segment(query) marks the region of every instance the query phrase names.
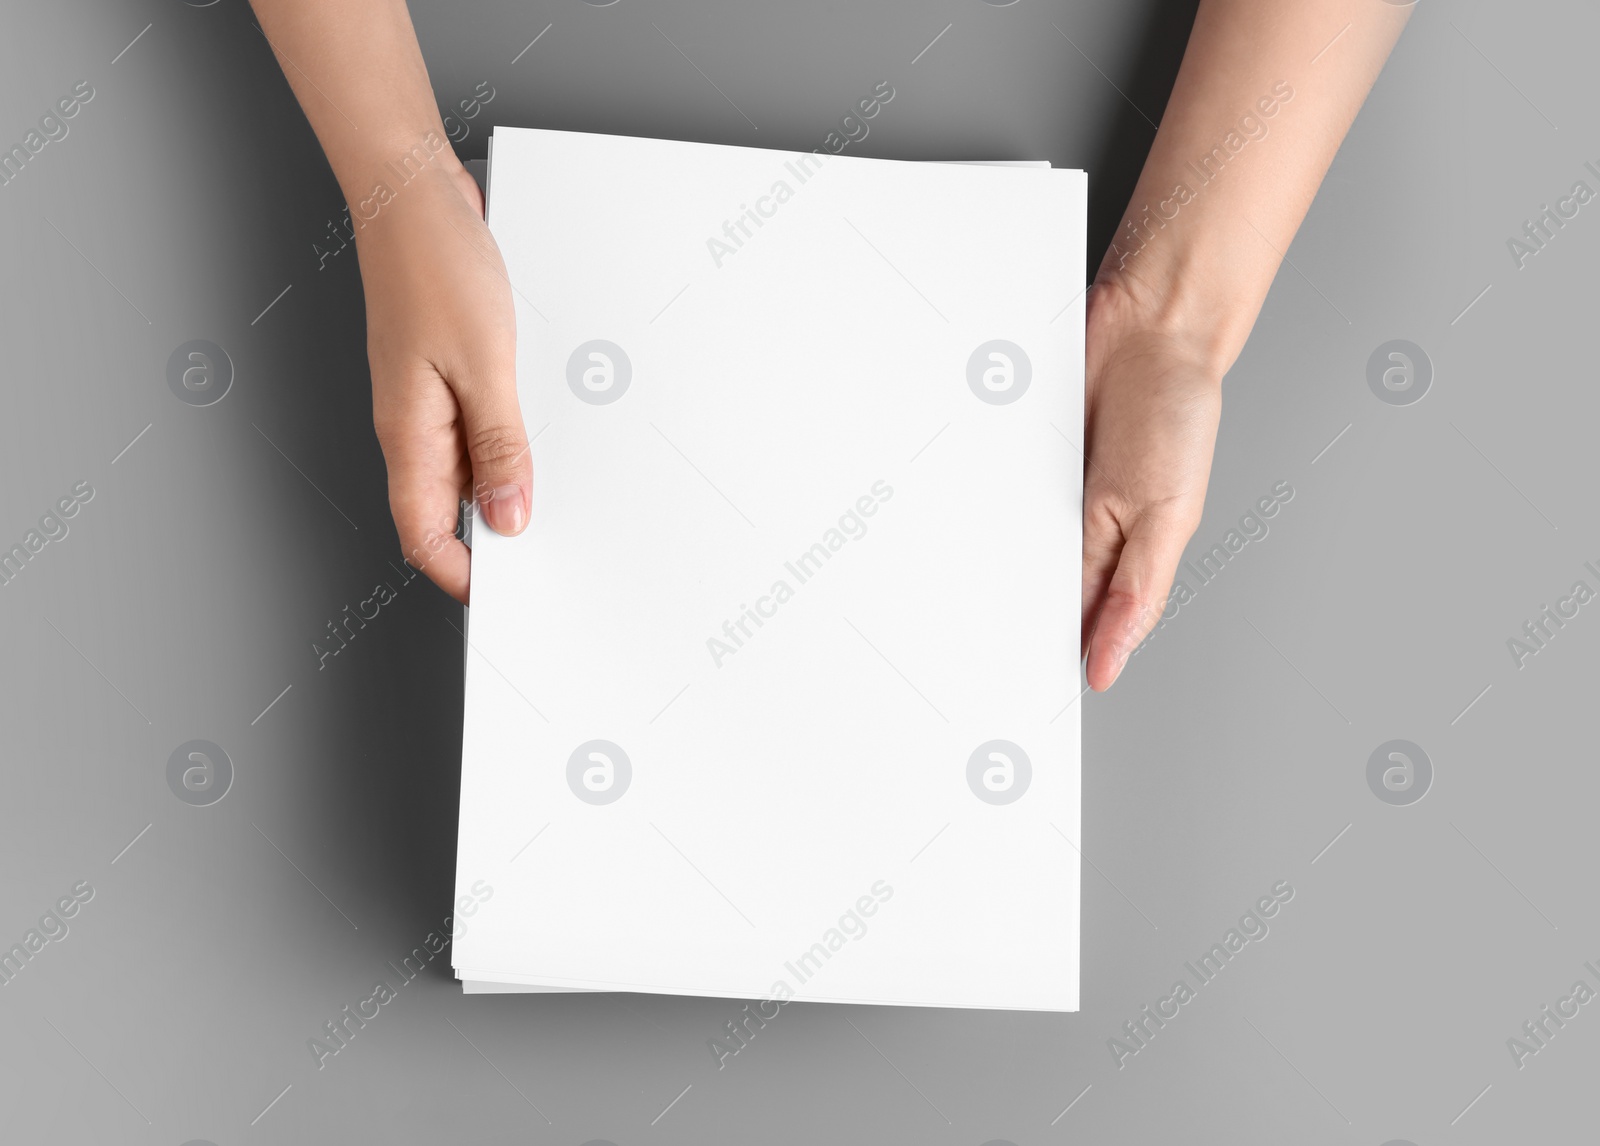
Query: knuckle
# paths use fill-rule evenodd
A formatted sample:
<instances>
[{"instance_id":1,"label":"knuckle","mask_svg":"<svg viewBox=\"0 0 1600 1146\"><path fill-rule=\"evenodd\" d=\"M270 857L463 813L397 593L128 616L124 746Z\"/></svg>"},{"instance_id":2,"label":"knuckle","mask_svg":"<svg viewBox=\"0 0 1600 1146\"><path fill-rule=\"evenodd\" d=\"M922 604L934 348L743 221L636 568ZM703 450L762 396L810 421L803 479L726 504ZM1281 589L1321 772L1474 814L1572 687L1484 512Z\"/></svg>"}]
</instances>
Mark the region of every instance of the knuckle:
<instances>
[{"instance_id":1,"label":"knuckle","mask_svg":"<svg viewBox=\"0 0 1600 1146\"><path fill-rule=\"evenodd\" d=\"M430 523L424 519L418 518L403 522L397 517L396 522L403 554L408 562L418 569L425 569L432 559L448 547L455 538L455 527L453 523L447 525Z\"/></svg>"},{"instance_id":2,"label":"knuckle","mask_svg":"<svg viewBox=\"0 0 1600 1146\"><path fill-rule=\"evenodd\" d=\"M492 425L473 429L468 436L468 450L475 463L496 468L508 467L517 463L526 454L526 442L520 430L506 425Z\"/></svg>"},{"instance_id":3,"label":"knuckle","mask_svg":"<svg viewBox=\"0 0 1600 1146\"><path fill-rule=\"evenodd\" d=\"M1106 608L1114 610L1127 616L1132 624L1138 624L1160 612L1165 605L1164 596L1158 596L1152 587L1142 586L1137 589L1113 585L1106 594Z\"/></svg>"}]
</instances>

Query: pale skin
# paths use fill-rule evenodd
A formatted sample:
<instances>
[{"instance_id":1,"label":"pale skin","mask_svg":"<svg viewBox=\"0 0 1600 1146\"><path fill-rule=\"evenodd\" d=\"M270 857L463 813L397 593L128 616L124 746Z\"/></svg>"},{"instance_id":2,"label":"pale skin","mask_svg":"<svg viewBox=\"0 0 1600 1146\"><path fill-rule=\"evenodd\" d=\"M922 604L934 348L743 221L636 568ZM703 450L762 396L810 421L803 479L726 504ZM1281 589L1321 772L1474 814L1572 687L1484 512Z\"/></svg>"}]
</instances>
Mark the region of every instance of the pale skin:
<instances>
[{"instance_id":1,"label":"pale skin","mask_svg":"<svg viewBox=\"0 0 1600 1146\"><path fill-rule=\"evenodd\" d=\"M1183 550L1201 518L1220 413L1222 380L1242 350L1281 261L1347 131L1405 24L1410 8L1373 0L1202 0L1177 81L1127 212L1139 239L1124 225L1087 298L1082 654L1091 688L1108 689L1163 612ZM471 498L497 533L519 534L528 522L534 475L515 385L515 324L512 294L497 247L484 222L482 195L449 146L404 0L252 0L253 7L350 203L365 290L375 425L388 468L390 504L406 558L462 603L468 600L471 551L454 537L459 502ZM1202 187L1193 169L1250 113L1271 130L1230 156L1219 175ZM386 203L371 198L393 162L419 147L433 158ZM1258 103L1286 84L1295 93L1266 119ZM1192 191L1186 203L1173 198L1178 183Z\"/></svg>"}]
</instances>

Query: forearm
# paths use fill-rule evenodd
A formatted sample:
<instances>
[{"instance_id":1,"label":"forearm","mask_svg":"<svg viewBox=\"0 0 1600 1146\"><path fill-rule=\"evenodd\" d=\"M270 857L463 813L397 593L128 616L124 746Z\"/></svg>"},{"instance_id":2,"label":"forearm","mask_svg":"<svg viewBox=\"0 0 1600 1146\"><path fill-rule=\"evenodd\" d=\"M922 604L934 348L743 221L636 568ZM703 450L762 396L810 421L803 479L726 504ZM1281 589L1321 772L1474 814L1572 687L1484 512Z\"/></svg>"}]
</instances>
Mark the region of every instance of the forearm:
<instances>
[{"instance_id":1,"label":"forearm","mask_svg":"<svg viewBox=\"0 0 1600 1146\"><path fill-rule=\"evenodd\" d=\"M1353 119L1403 27L1410 8L1363 0L1202 0L1174 90L1121 227L1100 269L1099 281L1120 286L1159 326L1190 342L1221 378L1242 348L1281 261Z\"/></svg>"},{"instance_id":2,"label":"forearm","mask_svg":"<svg viewBox=\"0 0 1600 1146\"><path fill-rule=\"evenodd\" d=\"M457 166L436 106L427 72L404 0L251 0L261 26L354 211L381 183L394 184L393 167L417 148L448 170Z\"/></svg>"}]
</instances>

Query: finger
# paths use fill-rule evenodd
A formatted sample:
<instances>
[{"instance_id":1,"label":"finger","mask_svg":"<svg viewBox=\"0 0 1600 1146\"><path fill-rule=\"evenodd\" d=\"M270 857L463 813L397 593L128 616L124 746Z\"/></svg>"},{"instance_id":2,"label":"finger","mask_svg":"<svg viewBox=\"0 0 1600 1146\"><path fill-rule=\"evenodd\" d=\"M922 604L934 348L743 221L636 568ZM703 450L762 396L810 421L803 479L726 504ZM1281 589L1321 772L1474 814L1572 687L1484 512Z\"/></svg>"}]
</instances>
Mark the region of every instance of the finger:
<instances>
[{"instance_id":1,"label":"finger","mask_svg":"<svg viewBox=\"0 0 1600 1146\"><path fill-rule=\"evenodd\" d=\"M1183 549L1194 529L1169 515L1158 516L1146 513L1130 524L1094 622L1088 648L1087 678L1091 688L1100 692L1110 687L1125 666L1130 655L1161 618Z\"/></svg>"},{"instance_id":2,"label":"finger","mask_svg":"<svg viewBox=\"0 0 1600 1146\"><path fill-rule=\"evenodd\" d=\"M471 462L474 497L488 525L502 535L518 535L528 523L532 481L532 465L516 389L513 344L509 344L487 351L465 370L466 377L451 379L460 406L468 454Z\"/></svg>"},{"instance_id":3,"label":"finger","mask_svg":"<svg viewBox=\"0 0 1600 1146\"><path fill-rule=\"evenodd\" d=\"M451 480L436 464L402 449L398 459L388 449L385 456L390 456L390 504L406 562L421 571L461 604L469 604L470 551L455 535L458 521L460 483Z\"/></svg>"},{"instance_id":4,"label":"finger","mask_svg":"<svg viewBox=\"0 0 1600 1146\"><path fill-rule=\"evenodd\" d=\"M418 395L403 418L383 417L377 427L388 470L390 507L400 538L404 559L427 576L458 601L467 604L470 569L470 550L455 536L461 499L468 487L469 471L463 456L454 400L440 377L420 382L411 393Z\"/></svg>"},{"instance_id":5,"label":"finger","mask_svg":"<svg viewBox=\"0 0 1600 1146\"><path fill-rule=\"evenodd\" d=\"M1124 541L1122 529L1114 514L1104 505L1096 508L1092 496L1084 513L1080 649L1080 661L1087 655L1095 621L1116 568Z\"/></svg>"}]
</instances>

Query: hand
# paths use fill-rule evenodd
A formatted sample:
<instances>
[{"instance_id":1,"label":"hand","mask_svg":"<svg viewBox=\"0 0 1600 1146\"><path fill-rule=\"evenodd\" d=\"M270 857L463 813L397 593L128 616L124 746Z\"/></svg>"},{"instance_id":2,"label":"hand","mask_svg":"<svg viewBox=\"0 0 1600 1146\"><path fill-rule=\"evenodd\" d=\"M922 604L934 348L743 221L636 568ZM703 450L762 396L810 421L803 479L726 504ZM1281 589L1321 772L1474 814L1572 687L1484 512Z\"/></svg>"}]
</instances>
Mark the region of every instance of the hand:
<instances>
[{"instance_id":1,"label":"hand","mask_svg":"<svg viewBox=\"0 0 1600 1146\"><path fill-rule=\"evenodd\" d=\"M519 534L528 521L533 473L515 384L515 316L510 287L498 249L484 222L482 195L472 178L447 149L356 231L364 284L375 425L388 467L390 505L406 559L463 604L468 602L471 551L454 536L461 501L473 500L490 527L503 534Z\"/></svg>"},{"instance_id":2,"label":"hand","mask_svg":"<svg viewBox=\"0 0 1600 1146\"><path fill-rule=\"evenodd\" d=\"M1088 297L1086 324L1086 402L1081 655L1087 656L1087 679L1096 692L1110 688L1135 648L1161 617L1183 549L1199 525L1219 420L1221 368L1204 339L1193 339L1151 318L1155 308L1141 303L1127 285L1103 274Z\"/></svg>"}]
</instances>

